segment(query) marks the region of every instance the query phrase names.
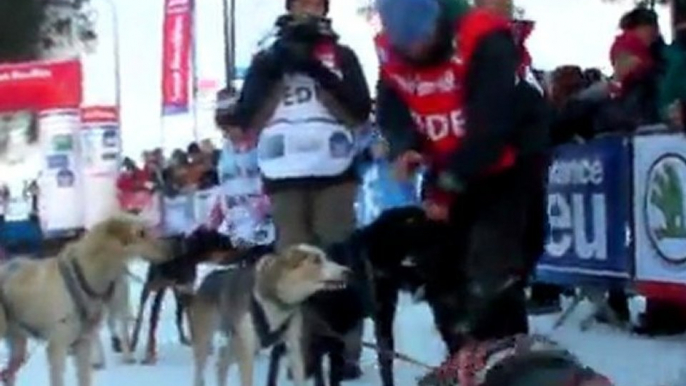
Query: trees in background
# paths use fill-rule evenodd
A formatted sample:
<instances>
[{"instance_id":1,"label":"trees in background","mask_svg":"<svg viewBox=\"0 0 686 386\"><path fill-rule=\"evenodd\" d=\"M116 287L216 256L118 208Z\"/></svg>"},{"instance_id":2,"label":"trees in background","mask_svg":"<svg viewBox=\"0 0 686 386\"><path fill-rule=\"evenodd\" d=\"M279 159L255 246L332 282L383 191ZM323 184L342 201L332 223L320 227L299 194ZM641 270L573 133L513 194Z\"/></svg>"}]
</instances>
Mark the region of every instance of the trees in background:
<instances>
[{"instance_id":1,"label":"trees in background","mask_svg":"<svg viewBox=\"0 0 686 386\"><path fill-rule=\"evenodd\" d=\"M94 14L90 8L87 0L1 0L0 4L0 63L19 62L32 60L76 56L83 50L87 50L90 44L94 43L97 37L94 28Z\"/></svg>"}]
</instances>

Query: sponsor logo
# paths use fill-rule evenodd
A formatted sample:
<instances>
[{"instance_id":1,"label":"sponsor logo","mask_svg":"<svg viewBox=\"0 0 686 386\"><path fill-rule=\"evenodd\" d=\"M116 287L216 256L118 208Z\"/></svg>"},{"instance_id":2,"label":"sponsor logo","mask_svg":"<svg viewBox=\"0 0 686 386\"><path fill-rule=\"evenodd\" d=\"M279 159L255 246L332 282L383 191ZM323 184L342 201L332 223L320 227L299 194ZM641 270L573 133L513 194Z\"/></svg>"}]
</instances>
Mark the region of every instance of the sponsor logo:
<instances>
[{"instance_id":1,"label":"sponsor logo","mask_svg":"<svg viewBox=\"0 0 686 386\"><path fill-rule=\"evenodd\" d=\"M665 154L657 159L649 169L646 181L644 208L644 218L645 230L654 249L663 260L671 264L680 264L686 262L686 204L685 200L686 166L686 160L683 156L676 154Z\"/></svg>"}]
</instances>

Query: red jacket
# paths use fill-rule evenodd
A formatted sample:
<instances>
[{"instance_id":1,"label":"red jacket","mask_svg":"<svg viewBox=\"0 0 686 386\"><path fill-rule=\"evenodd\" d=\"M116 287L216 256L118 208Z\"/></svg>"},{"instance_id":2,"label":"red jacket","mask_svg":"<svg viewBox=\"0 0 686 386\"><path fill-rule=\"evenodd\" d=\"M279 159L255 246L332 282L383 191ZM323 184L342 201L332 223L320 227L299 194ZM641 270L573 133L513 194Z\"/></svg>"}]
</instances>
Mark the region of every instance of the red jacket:
<instances>
[{"instance_id":1,"label":"red jacket","mask_svg":"<svg viewBox=\"0 0 686 386\"><path fill-rule=\"evenodd\" d=\"M140 190L147 190L146 185L150 180L150 174L142 170L138 169L138 170L122 172L117 179L117 186L118 190L122 191L129 192Z\"/></svg>"},{"instance_id":2,"label":"red jacket","mask_svg":"<svg viewBox=\"0 0 686 386\"><path fill-rule=\"evenodd\" d=\"M611 62L614 66L619 58L620 54L628 54L639 59L641 63L631 71L620 78L616 79L618 81L620 89L615 91L621 93L621 90L631 87L632 83L639 81L648 73L652 70L655 64L651 52L650 47L645 44L638 36L630 31L625 31L616 37L610 49L610 56Z\"/></svg>"}]
</instances>

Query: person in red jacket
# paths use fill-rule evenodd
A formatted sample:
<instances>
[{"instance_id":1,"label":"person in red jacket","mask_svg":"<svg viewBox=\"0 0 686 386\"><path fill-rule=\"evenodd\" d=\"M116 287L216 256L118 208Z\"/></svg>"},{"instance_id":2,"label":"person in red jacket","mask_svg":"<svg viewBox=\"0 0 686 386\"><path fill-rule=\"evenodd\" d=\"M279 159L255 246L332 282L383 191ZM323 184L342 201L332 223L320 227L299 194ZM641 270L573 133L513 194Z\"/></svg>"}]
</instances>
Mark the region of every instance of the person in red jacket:
<instances>
[{"instance_id":1,"label":"person in red jacket","mask_svg":"<svg viewBox=\"0 0 686 386\"><path fill-rule=\"evenodd\" d=\"M153 185L150 179L149 173L137 167L131 159L125 158L122 163L122 170L119 175L116 182L118 199L121 209L128 211L139 211L144 203L147 202L152 192Z\"/></svg>"},{"instance_id":2,"label":"person in red jacket","mask_svg":"<svg viewBox=\"0 0 686 386\"><path fill-rule=\"evenodd\" d=\"M446 240L426 288L426 297L432 309L439 330L451 354L457 351L466 339L489 340L528 331L524 291L525 282L538 256L526 241L533 226L543 228L541 217L548 133L543 119L545 107L542 95L535 86L527 82L527 58L520 43L516 41L511 20L493 9L478 7L451 19L445 3L438 0L378 0L377 5L383 29L375 40L380 63L380 74L377 92L377 121L389 141L399 179L409 177L421 164L427 168L423 193L425 211L430 218L444 222L453 230L451 240ZM536 236L535 247L542 249L542 237Z\"/></svg>"}]
</instances>

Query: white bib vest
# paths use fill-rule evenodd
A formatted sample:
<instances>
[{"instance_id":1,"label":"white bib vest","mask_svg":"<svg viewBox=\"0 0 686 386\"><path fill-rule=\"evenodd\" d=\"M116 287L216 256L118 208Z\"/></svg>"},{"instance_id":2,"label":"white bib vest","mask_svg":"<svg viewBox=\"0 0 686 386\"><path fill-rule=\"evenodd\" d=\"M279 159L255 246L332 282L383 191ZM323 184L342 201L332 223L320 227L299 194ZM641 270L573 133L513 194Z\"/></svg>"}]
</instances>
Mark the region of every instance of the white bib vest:
<instances>
[{"instance_id":1,"label":"white bib vest","mask_svg":"<svg viewBox=\"0 0 686 386\"><path fill-rule=\"evenodd\" d=\"M262 131L258 143L259 166L263 175L270 179L278 179L312 177L330 177L339 175L347 170L352 164L355 153L353 136L347 128L330 114L317 98L315 80L303 75L287 75L285 79L286 87L283 97L271 120Z\"/></svg>"}]
</instances>

